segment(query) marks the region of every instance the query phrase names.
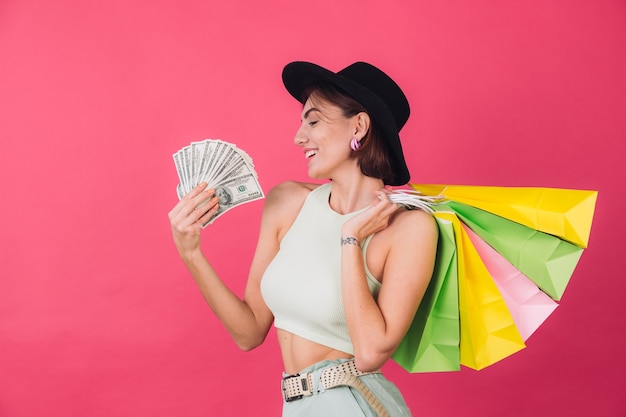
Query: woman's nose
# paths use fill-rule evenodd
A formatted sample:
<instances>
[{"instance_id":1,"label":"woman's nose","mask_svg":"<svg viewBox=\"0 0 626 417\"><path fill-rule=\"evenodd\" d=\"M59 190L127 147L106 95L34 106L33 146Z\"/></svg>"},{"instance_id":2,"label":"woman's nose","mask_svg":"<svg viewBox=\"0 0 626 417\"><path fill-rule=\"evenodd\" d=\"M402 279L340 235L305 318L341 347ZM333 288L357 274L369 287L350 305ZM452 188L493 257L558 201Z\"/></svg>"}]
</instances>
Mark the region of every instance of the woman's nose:
<instances>
[{"instance_id":1,"label":"woman's nose","mask_svg":"<svg viewBox=\"0 0 626 417\"><path fill-rule=\"evenodd\" d=\"M300 127L297 131L295 136L294 138L294 142L295 144L300 146L304 144L306 141L306 136L303 131L302 127Z\"/></svg>"}]
</instances>

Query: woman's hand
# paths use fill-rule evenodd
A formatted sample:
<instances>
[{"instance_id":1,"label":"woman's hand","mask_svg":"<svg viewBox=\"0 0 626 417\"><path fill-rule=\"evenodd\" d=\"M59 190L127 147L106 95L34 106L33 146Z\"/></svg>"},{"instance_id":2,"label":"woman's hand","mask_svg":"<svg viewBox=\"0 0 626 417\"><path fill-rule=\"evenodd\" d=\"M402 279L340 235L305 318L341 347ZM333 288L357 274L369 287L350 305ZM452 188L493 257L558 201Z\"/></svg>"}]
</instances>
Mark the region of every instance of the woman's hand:
<instances>
[{"instance_id":1,"label":"woman's hand","mask_svg":"<svg viewBox=\"0 0 626 417\"><path fill-rule=\"evenodd\" d=\"M369 208L361 213L353 217L344 224L342 230L342 237L346 237L351 236L356 238L360 242L368 236L384 229L388 226L390 218L398 209L398 205L392 202L389 198L386 190L382 189L375 192L374 200Z\"/></svg>"},{"instance_id":2,"label":"woman's hand","mask_svg":"<svg viewBox=\"0 0 626 417\"><path fill-rule=\"evenodd\" d=\"M208 222L218 209L218 199L215 195L215 189L206 189L206 183L201 183L181 199L178 203L169 213L169 217L172 229L173 239L179 253L182 258L188 258L200 249L200 232L202 229L202 225Z\"/></svg>"},{"instance_id":3,"label":"woman's hand","mask_svg":"<svg viewBox=\"0 0 626 417\"><path fill-rule=\"evenodd\" d=\"M357 368L363 371L371 371L379 368L392 356L411 324L432 275L437 245L438 230L432 215L420 210L398 210L398 205L391 202L385 191L377 191L375 195L379 201L344 224L342 231L344 239L352 235L360 241L373 233L380 232L371 241L364 259L361 249L355 245L342 245L341 254L342 292L345 315L354 352ZM366 270L382 284L377 297L373 297L366 278Z\"/></svg>"}]
</instances>

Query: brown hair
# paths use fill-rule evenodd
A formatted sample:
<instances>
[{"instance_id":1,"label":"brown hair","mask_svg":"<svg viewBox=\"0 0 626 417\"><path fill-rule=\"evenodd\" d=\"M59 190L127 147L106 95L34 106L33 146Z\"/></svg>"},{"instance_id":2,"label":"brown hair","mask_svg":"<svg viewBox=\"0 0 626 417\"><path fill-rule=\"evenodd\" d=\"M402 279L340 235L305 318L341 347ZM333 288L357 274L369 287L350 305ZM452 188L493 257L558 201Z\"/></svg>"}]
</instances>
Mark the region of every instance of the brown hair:
<instances>
[{"instance_id":1,"label":"brown hair","mask_svg":"<svg viewBox=\"0 0 626 417\"><path fill-rule=\"evenodd\" d=\"M392 170L389 155L384 137L378 128L375 120L372 120L370 115L370 126L368 131L360 142L360 148L352 153L353 157L357 158L358 165L362 173L367 176L381 179L386 183L392 179L394 174ZM348 118L363 112L367 113L364 107L351 97L332 84L323 82L317 82L308 86L304 91L301 102L304 103L311 96L321 98L337 106L342 110L344 117Z\"/></svg>"}]
</instances>

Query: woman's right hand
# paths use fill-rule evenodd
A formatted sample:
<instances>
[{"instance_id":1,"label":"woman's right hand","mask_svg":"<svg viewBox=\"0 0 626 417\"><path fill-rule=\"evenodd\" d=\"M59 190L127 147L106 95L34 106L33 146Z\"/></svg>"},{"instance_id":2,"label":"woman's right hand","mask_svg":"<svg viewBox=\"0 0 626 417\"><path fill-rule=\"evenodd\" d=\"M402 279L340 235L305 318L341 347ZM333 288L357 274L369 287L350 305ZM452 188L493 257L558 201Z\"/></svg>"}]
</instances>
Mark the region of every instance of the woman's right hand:
<instances>
[{"instance_id":1,"label":"woman's right hand","mask_svg":"<svg viewBox=\"0 0 626 417\"><path fill-rule=\"evenodd\" d=\"M207 223L218 210L218 199L215 195L215 189L206 189L206 183L201 183L181 199L169 213L169 217L171 225L174 242L181 258L185 259L190 257L200 249L200 233L202 229L202 225Z\"/></svg>"}]
</instances>

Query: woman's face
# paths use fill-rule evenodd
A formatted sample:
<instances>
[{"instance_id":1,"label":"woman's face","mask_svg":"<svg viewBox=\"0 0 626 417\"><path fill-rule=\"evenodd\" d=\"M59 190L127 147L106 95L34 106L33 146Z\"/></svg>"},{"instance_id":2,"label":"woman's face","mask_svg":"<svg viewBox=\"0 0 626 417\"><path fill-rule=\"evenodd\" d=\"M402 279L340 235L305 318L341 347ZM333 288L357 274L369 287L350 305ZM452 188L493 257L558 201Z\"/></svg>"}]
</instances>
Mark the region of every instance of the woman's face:
<instances>
[{"instance_id":1,"label":"woman's face","mask_svg":"<svg viewBox=\"0 0 626 417\"><path fill-rule=\"evenodd\" d=\"M229 196L223 188L220 187L216 189L215 193L218 198L218 202L221 204L225 204L228 202L229 198Z\"/></svg>"},{"instance_id":2,"label":"woman's face","mask_svg":"<svg viewBox=\"0 0 626 417\"><path fill-rule=\"evenodd\" d=\"M355 160L350 158L351 150L349 144L356 131L356 120L357 116L346 118L339 107L321 98L314 97L307 100L302 111L301 124L294 139L296 145L301 146L308 165L309 177L318 179L333 178L333 174L339 170L355 165Z\"/></svg>"}]
</instances>

